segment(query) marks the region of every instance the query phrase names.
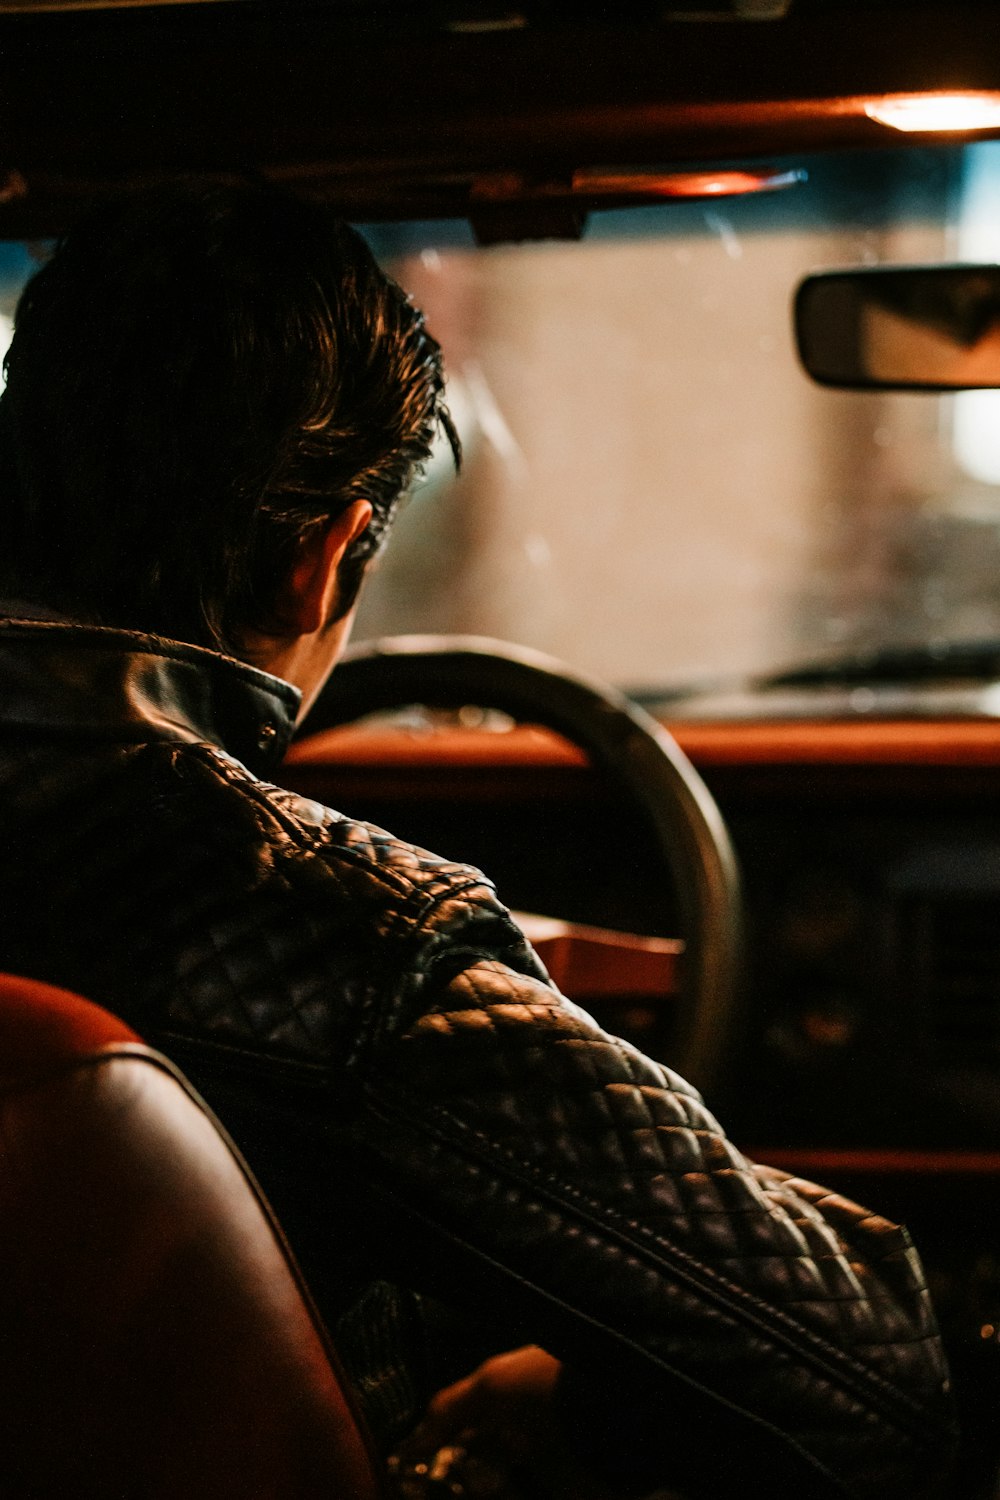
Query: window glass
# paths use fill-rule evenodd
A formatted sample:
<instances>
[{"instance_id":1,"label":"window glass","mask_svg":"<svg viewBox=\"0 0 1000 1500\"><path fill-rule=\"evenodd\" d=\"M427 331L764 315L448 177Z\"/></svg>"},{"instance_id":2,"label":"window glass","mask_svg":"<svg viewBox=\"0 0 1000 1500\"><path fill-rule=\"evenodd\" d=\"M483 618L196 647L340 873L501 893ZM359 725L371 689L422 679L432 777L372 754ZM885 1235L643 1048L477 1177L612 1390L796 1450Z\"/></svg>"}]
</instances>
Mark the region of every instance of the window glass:
<instances>
[{"instance_id":1,"label":"window glass","mask_svg":"<svg viewBox=\"0 0 1000 1500\"><path fill-rule=\"evenodd\" d=\"M0 363L6 353L12 336L14 311L17 299L23 286L38 263L43 248L9 242L0 242ZM4 380L0 374L0 385Z\"/></svg>"},{"instance_id":2,"label":"window glass","mask_svg":"<svg viewBox=\"0 0 1000 1500\"><path fill-rule=\"evenodd\" d=\"M822 267L946 260L962 253L961 223L981 147L858 153L779 164L804 170L809 180L785 192L592 215L584 241L474 248L463 225L371 230L380 254L421 304L447 353L452 404L467 450L458 479L442 456L409 506L361 612L359 633L455 631L500 637L542 649L627 687L643 689L772 669L861 649L1000 634L1000 489L971 475L955 455L955 396L835 392L813 386L796 363L790 320L791 296L802 275Z\"/></svg>"}]
</instances>

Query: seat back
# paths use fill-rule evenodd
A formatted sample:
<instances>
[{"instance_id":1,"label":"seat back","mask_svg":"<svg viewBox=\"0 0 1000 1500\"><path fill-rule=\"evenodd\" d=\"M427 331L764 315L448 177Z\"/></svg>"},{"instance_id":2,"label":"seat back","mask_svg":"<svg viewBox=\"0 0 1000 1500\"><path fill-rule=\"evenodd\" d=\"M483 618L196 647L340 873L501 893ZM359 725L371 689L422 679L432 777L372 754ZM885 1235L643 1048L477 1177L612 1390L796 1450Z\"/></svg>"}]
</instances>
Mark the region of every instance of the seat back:
<instances>
[{"instance_id":1,"label":"seat back","mask_svg":"<svg viewBox=\"0 0 1000 1500\"><path fill-rule=\"evenodd\" d=\"M291 1256L253 1180L216 1123L173 1068L112 1016L77 997L34 982L0 976L0 1419L3 1429L0 1490L5 1497L128 1496L140 1500L235 1496L245 1500L372 1500L380 1493L376 1464Z\"/></svg>"}]
</instances>

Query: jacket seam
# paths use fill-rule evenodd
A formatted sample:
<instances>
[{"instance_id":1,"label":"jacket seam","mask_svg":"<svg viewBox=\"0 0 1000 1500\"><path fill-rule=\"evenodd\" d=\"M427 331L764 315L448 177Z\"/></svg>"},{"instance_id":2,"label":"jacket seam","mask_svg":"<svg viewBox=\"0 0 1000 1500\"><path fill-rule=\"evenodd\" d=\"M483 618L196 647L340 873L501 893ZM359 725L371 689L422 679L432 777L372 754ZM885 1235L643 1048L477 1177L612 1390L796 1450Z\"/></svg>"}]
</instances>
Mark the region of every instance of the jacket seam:
<instances>
[{"instance_id":1,"label":"jacket seam","mask_svg":"<svg viewBox=\"0 0 1000 1500\"><path fill-rule=\"evenodd\" d=\"M414 927L412 938L414 942L424 936L424 930L438 907L470 891L485 889L495 895L495 889L486 877L477 872L470 876L463 870L463 877L445 889L424 897L422 902L417 899L420 894L418 886L414 883L411 893ZM503 914L498 900L497 907L493 913L498 918ZM474 945L468 952L478 954L481 950ZM402 919L403 913L398 913L398 918ZM457 950L452 948L450 954Z\"/></svg>"},{"instance_id":2,"label":"jacket seam","mask_svg":"<svg viewBox=\"0 0 1000 1500\"><path fill-rule=\"evenodd\" d=\"M877 1371L860 1363L778 1308L767 1308L769 1316L761 1317L761 1305L753 1295L610 1206L596 1204L578 1188L551 1173L544 1174L481 1131L469 1126L441 1107L423 1106L424 1120L395 1105L370 1084L369 1095L388 1117L403 1118L411 1127L422 1128L473 1161L503 1171L522 1188L534 1189L560 1208L569 1207L600 1232L611 1235L628 1250L652 1263L656 1252L697 1295L723 1306L728 1313L817 1367L824 1376L852 1393L870 1409L879 1410L878 1396L898 1412L897 1418L883 1408L884 1419L911 1435L930 1423L945 1430L945 1425L925 1407L915 1403ZM870 1397L866 1401L859 1388L867 1389Z\"/></svg>"},{"instance_id":3,"label":"jacket seam","mask_svg":"<svg viewBox=\"0 0 1000 1500\"><path fill-rule=\"evenodd\" d=\"M764 1416L748 1409L677 1366L627 1333L560 1296L558 1292L515 1270L506 1261L499 1259L483 1246L472 1242L434 1219L421 1207L410 1204L407 1209L417 1219L438 1234L446 1233L449 1243L475 1256L482 1262L509 1277L549 1304L562 1310L578 1321L610 1337L622 1347L655 1365L688 1387L710 1398L713 1402L778 1437L847 1496L849 1492L840 1476L789 1432Z\"/></svg>"}]
</instances>

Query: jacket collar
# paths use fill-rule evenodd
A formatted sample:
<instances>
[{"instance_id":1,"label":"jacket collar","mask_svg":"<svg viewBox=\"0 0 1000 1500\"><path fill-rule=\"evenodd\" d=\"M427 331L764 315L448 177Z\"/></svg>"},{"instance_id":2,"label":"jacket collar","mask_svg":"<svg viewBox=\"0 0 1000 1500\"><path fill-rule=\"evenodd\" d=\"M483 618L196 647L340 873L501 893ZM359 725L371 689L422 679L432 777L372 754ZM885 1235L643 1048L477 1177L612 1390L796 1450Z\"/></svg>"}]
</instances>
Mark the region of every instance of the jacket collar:
<instances>
[{"instance_id":1,"label":"jacket collar","mask_svg":"<svg viewBox=\"0 0 1000 1500\"><path fill-rule=\"evenodd\" d=\"M282 680L214 651L129 631L80 625L63 620L0 618L0 732L13 726L113 740L138 741L157 739L217 745L257 773L269 773L278 765L291 740L301 696L297 689Z\"/></svg>"}]
</instances>

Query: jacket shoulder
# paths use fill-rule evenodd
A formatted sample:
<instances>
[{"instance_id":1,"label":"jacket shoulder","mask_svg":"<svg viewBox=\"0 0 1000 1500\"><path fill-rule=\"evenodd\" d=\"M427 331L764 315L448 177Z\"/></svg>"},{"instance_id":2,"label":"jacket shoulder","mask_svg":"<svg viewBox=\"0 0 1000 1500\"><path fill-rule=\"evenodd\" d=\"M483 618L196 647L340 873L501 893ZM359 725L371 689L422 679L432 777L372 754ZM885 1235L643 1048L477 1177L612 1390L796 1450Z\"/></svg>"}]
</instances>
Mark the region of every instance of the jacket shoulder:
<instances>
[{"instance_id":1,"label":"jacket shoulder","mask_svg":"<svg viewBox=\"0 0 1000 1500\"><path fill-rule=\"evenodd\" d=\"M213 746L200 746L181 752L185 759L198 761L207 793L214 792L218 804L229 802L239 824L252 819L259 837L282 863L284 876L293 880L295 870L314 877L319 871L348 880L352 871L359 880L370 880L395 900L420 912L430 903L462 891L479 892L483 900L496 900L494 886L481 871L464 863L450 860L402 839L375 824L347 816L330 807L278 785L258 779L246 767Z\"/></svg>"},{"instance_id":2,"label":"jacket shoulder","mask_svg":"<svg viewBox=\"0 0 1000 1500\"><path fill-rule=\"evenodd\" d=\"M276 1055L340 1077L428 1005L428 994L482 958L495 958L544 982L548 977L492 886L478 870L411 845L382 829L255 778L243 765L210 746L175 747L168 761L157 760L161 830L147 846L179 864L169 890L172 993L163 996L170 1033L227 1043L259 1056L263 1068Z\"/></svg>"}]
</instances>

